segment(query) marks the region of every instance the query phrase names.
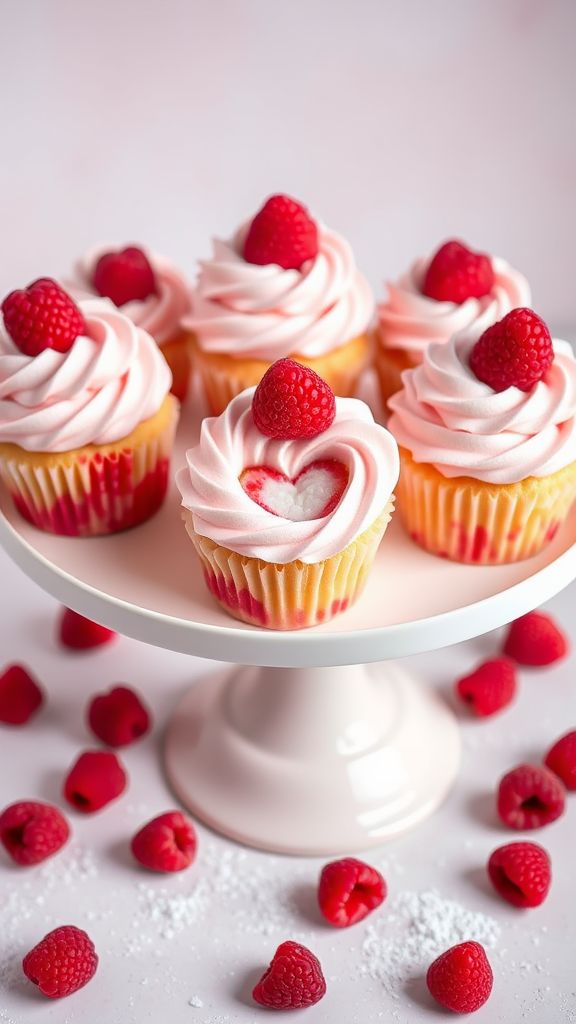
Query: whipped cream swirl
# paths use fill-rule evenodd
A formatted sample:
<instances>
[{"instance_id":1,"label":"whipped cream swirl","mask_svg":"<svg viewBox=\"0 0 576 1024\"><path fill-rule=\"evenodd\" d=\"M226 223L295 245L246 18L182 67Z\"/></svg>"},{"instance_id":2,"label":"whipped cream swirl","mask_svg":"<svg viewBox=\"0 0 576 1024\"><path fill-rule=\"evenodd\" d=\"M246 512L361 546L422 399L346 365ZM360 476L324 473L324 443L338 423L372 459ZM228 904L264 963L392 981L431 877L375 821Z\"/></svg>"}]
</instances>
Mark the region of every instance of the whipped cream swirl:
<instances>
[{"instance_id":1,"label":"whipped cream swirl","mask_svg":"<svg viewBox=\"0 0 576 1024\"><path fill-rule=\"evenodd\" d=\"M119 441L131 433L138 424L156 414L171 387L171 372L153 339L106 300L79 302L86 324L86 334L78 337L68 352L62 353L48 349L34 357L23 354L4 330L0 329L0 442L13 443L29 451L42 452L63 452L91 444L102 445Z\"/></svg>"},{"instance_id":2,"label":"whipped cream swirl","mask_svg":"<svg viewBox=\"0 0 576 1024\"><path fill-rule=\"evenodd\" d=\"M277 264L257 265L245 261L241 254L249 225L245 224L231 241L213 240L213 259L203 261L193 296L193 314L183 321L195 334L203 351L272 362L286 356L319 357L343 345L365 332L372 318L374 303L370 285L357 269L350 246L341 236L318 224L319 251L316 257L304 264L302 270L284 269Z\"/></svg>"},{"instance_id":3,"label":"whipped cream swirl","mask_svg":"<svg viewBox=\"0 0 576 1024\"><path fill-rule=\"evenodd\" d=\"M199 444L186 453L187 466L178 472L176 480L181 493L183 506L192 512L194 529L199 534L242 555L282 564L298 560L308 563L317 563L341 551L371 525L388 504L399 475L398 448L391 434L375 422L368 407L360 400L336 398L336 419L327 430L317 437L307 440L280 441L264 437L254 424L251 407L254 391L252 387L233 399L223 414L203 420ZM292 480L313 462L322 459L336 459L348 469L348 484L338 505L329 515L309 521L294 521L275 515L255 503L242 488L239 477L248 467L265 466L278 470Z\"/></svg>"},{"instance_id":4,"label":"whipped cream swirl","mask_svg":"<svg viewBox=\"0 0 576 1024\"><path fill-rule=\"evenodd\" d=\"M570 344L554 339L554 362L544 378L527 393L513 386L499 393L476 378L469 365L470 355L478 334L463 332L448 343L430 345L421 365L403 373L403 389L389 401L393 412L388 425L399 444L409 450L416 462L433 464L445 477L466 476L492 484L511 484L532 476L545 477L576 461L576 360Z\"/></svg>"},{"instance_id":5,"label":"whipped cream swirl","mask_svg":"<svg viewBox=\"0 0 576 1024\"><path fill-rule=\"evenodd\" d=\"M388 296L378 309L380 339L383 347L404 349L417 365L429 344L435 342L445 342L456 333L473 328L480 333L514 308L531 306L531 294L527 279L501 258L493 257L491 261L495 277L494 286L489 294L479 299L470 298L460 304L446 301L437 301L423 294L421 290L430 258L417 260L406 274L397 282L387 284Z\"/></svg>"},{"instance_id":6,"label":"whipped cream swirl","mask_svg":"<svg viewBox=\"0 0 576 1024\"><path fill-rule=\"evenodd\" d=\"M133 300L118 307L122 313L153 337L158 344L162 344L176 336L180 332L182 319L191 311L190 287L184 277L171 262L164 257L154 253L144 247L140 247L145 254L154 272L157 287L157 291L143 300ZM68 289L76 300L100 297L93 284L93 276L96 264L99 258L106 253L112 251L110 246L102 245L92 249L76 263L75 278L70 284Z\"/></svg>"}]
</instances>

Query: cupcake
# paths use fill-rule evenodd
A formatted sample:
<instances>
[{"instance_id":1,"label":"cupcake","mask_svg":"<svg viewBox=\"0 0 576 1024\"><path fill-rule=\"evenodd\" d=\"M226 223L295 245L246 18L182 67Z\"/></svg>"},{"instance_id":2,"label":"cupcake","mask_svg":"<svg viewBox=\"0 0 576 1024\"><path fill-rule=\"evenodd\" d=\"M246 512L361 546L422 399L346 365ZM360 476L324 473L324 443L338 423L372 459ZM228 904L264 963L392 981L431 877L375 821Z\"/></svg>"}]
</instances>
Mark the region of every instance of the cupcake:
<instances>
[{"instance_id":1,"label":"cupcake","mask_svg":"<svg viewBox=\"0 0 576 1024\"><path fill-rule=\"evenodd\" d=\"M167 489L170 455L178 414L178 402L170 393L171 373L154 340L108 302L89 300L76 305L67 293L52 279L40 279L21 291L12 292L2 303L4 329L0 328L0 474L22 516L40 529L57 534L82 537L110 533L132 527L150 517L160 507Z\"/></svg>"},{"instance_id":2,"label":"cupcake","mask_svg":"<svg viewBox=\"0 0 576 1024\"><path fill-rule=\"evenodd\" d=\"M313 220L304 206L284 195L271 196L252 221L244 224L229 241L214 240L212 258L203 262L193 294L193 313L184 321L194 335L194 361L204 381L206 395L213 413L218 415L235 395L258 383L269 366L279 358L292 357L316 371L338 396L353 396L358 379L369 359L368 329L373 315L373 298L369 285L357 269L350 246L341 236Z\"/></svg>"},{"instance_id":3,"label":"cupcake","mask_svg":"<svg viewBox=\"0 0 576 1024\"><path fill-rule=\"evenodd\" d=\"M473 331L461 332L448 342L429 346L419 367L403 373L403 389L391 398L389 427L400 447L401 471L398 492L398 510L412 538L429 552L460 562L486 564L514 562L536 554L554 537L576 498L576 359L568 342L552 339L544 322L530 309L515 309L479 336Z\"/></svg>"},{"instance_id":4,"label":"cupcake","mask_svg":"<svg viewBox=\"0 0 576 1024\"><path fill-rule=\"evenodd\" d=\"M383 404L400 388L402 371L420 364L428 346L432 343L445 342L462 330L482 331L514 308L528 306L531 300L527 279L502 259L474 252L458 241L447 241L432 257L417 260L399 281L387 285L388 295L384 303L379 306L375 362Z\"/></svg>"},{"instance_id":5,"label":"cupcake","mask_svg":"<svg viewBox=\"0 0 576 1024\"><path fill-rule=\"evenodd\" d=\"M173 376L172 393L182 402L187 396L191 371L190 336L181 321L190 311L190 289L184 277L169 260L148 250L134 246L112 251L108 246L100 246L87 253L76 265L75 277L69 290L76 300L101 296L113 302L123 314L148 333L156 341L168 363Z\"/></svg>"},{"instance_id":6,"label":"cupcake","mask_svg":"<svg viewBox=\"0 0 576 1024\"><path fill-rule=\"evenodd\" d=\"M360 593L391 515L399 467L397 446L391 434L375 422L367 405L353 398L335 398L329 387L308 368L285 358L272 365L257 388L250 388L234 398L223 414L203 421L199 444L187 452L186 465L177 475L186 529L198 554L209 590L230 614L244 622L279 630L299 629L321 623L344 611Z\"/></svg>"}]
</instances>

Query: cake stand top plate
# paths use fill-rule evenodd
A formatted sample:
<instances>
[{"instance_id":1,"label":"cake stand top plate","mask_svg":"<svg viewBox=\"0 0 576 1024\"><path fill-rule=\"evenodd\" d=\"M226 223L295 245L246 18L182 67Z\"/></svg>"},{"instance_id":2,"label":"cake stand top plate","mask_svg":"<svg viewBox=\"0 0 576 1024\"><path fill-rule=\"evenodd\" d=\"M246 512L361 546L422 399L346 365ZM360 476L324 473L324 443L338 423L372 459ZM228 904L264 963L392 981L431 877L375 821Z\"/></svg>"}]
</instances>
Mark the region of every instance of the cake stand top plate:
<instances>
[{"instance_id":1,"label":"cake stand top plate","mask_svg":"<svg viewBox=\"0 0 576 1024\"><path fill-rule=\"evenodd\" d=\"M450 563L424 553L407 538L396 515L385 536L365 591L355 606L328 623L299 632L277 632L242 624L221 611L206 590L191 543L182 525L177 490L173 484L166 504L157 516L137 529L110 537L84 540L55 537L35 529L19 517L5 492L0 495L0 544L32 579L64 604L131 637L172 650L223 661L257 665L307 667L373 662L418 653L468 639L505 623L548 600L576 578L576 508L549 548L533 559L514 565L498 567L472 567ZM182 465L184 449L193 443L198 431L198 405L193 402L185 414L178 433L173 466Z\"/></svg>"}]
</instances>

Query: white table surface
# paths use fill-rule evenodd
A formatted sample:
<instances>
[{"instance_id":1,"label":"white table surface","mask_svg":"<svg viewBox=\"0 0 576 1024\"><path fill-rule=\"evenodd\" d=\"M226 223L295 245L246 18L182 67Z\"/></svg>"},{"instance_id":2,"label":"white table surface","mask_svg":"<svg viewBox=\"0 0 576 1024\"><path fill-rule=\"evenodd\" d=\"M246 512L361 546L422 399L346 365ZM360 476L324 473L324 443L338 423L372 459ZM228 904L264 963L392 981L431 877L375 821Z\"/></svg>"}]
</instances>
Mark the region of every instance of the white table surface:
<instances>
[{"instance_id":1,"label":"white table surface","mask_svg":"<svg viewBox=\"0 0 576 1024\"><path fill-rule=\"evenodd\" d=\"M167 878L142 872L131 863L126 841L142 822L175 804L159 770L159 747L167 715L190 681L216 668L211 663L155 649L123 638L104 650L78 655L59 650L53 637L57 606L0 553L3 600L0 627L2 662L23 661L39 676L49 694L46 706L28 727L0 731L0 804L33 797L59 802L61 779L80 749L91 743L82 719L89 695L123 681L143 692L156 717L152 735L123 754L130 776L130 790L116 803L90 819L70 814L75 835L68 849L39 868L19 870L0 855L0 1020L5 1024L140 1024L161 1019L174 1024L255 1024L271 1017L249 1001L250 987L282 940L292 937L310 946L321 957L328 983L327 998L298 1018L319 1024L368 1024L385 1020L400 1024L455 1018L437 1011L427 999L419 967L400 985L378 981L362 950L370 925L383 942L394 933L393 900L434 889L473 912L487 914L502 930L491 955L495 976L494 996L475 1019L493 1024L568 1024L576 1019L574 857L576 838L576 797L569 800L566 816L534 837L550 850L556 877L547 903L536 911L520 912L500 902L486 884L483 869L491 849L515 836L497 825L492 797L498 776L518 761L537 758L552 740L576 722L574 660L547 670L523 671L518 702L497 719L480 723L463 718L464 760L460 781L442 810L420 828L366 857L383 870L390 889L389 901L368 922L340 933L319 921L312 896L321 861L274 857L240 848L199 827L199 858L190 872ZM102 960L91 985L67 1000L52 1002L40 998L19 973L20 958L46 931L66 922L88 929ZM452 679L498 649L498 633L411 661L422 677L449 694ZM576 641L573 622L576 586L572 586L549 605Z\"/></svg>"}]
</instances>

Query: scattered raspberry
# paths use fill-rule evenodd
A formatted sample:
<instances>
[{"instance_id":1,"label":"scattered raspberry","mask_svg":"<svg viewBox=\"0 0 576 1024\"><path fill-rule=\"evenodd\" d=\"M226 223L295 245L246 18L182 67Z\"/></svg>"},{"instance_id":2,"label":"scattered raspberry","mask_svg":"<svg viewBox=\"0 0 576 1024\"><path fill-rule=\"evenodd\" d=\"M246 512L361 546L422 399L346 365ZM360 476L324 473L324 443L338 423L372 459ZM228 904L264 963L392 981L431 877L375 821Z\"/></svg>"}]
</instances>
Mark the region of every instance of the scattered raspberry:
<instances>
[{"instance_id":1,"label":"scattered raspberry","mask_svg":"<svg viewBox=\"0 0 576 1024\"><path fill-rule=\"evenodd\" d=\"M78 336L85 333L86 327L82 313L70 296L51 278L41 278L28 285L26 289L13 291L3 300L2 309L6 329L15 344L25 355L36 356L48 348L63 353L69 350Z\"/></svg>"},{"instance_id":2,"label":"scattered raspberry","mask_svg":"<svg viewBox=\"0 0 576 1024\"><path fill-rule=\"evenodd\" d=\"M274 195L268 199L251 223L244 243L243 256L247 262L260 265L276 264L285 269L294 269L299 270L306 261L314 259L318 253L318 230L307 209L297 201L285 195Z\"/></svg>"},{"instance_id":3,"label":"scattered raspberry","mask_svg":"<svg viewBox=\"0 0 576 1024\"><path fill-rule=\"evenodd\" d=\"M253 418L258 429L267 436L284 440L310 438L321 434L331 426L336 412L335 397L329 386L311 369L287 358L276 361L266 372L255 390L252 403Z\"/></svg>"},{"instance_id":4,"label":"scattered raspberry","mask_svg":"<svg viewBox=\"0 0 576 1024\"><path fill-rule=\"evenodd\" d=\"M358 923L384 902L387 894L386 882L380 873L374 868L359 860L350 857L328 863L322 870L319 883L318 898L320 910L328 922L337 927L345 927Z\"/></svg>"},{"instance_id":5,"label":"scattered raspberry","mask_svg":"<svg viewBox=\"0 0 576 1024\"><path fill-rule=\"evenodd\" d=\"M292 941L285 941L277 949L270 965L253 990L253 998L260 1005L279 1010L296 1009L304 1008L315 1004L325 995L326 985L319 960L309 949Z\"/></svg>"},{"instance_id":6,"label":"scattered raspberry","mask_svg":"<svg viewBox=\"0 0 576 1024\"><path fill-rule=\"evenodd\" d=\"M456 684L456 693L471 709L476 716L483 717L490 716L501 710L511 703L516 693L517 685L515 664L507 658L496 658L482 663L470 674L458 680Z\"/></svg>"},{"instance_id":7,"label":"scattered raspberry","mask_svg":"<svg viewBox=\"0 0 576 1024\"><path fill-rule=\"evenodd\" d=\"M64 797L77 810L83 813L92 813L100 809L121 795L127 784L127 775L120 761L114 753L105 751L86 751L79 756L66 777L64 785Z\"/></svg>"},{"instance_id":8,"label":"scattered raspberry","mask_svg":"<svg viewBox=\"0 0 576 1024\"><path fill-rule=\"evenodd\" d=\"M488 864L488 875L498 893L508 902L517 907L527 908L539 906L546 899L551 883L551 867L549 855L541 846L531 842L513 842L496 849L490 857Z\"/></svg>"},{"instance_id":9,"label":"scattered raspberry","mask_svg":"<svg viewBox=\"0 0 576 1024\"><path fill-rule=\"evenodd\" d=\"M96 263L93 274L93 286L101 296L109 298L117 307L135 300L144 300L157 291L157 284L153 269L145 253L137 246L130 246L118 251L111 251L101 256Z\"/></svg>"},{"instance_id":10,"label":"scattered raspberry","mask_svg":"<svg viewBox=\"0 0 576 1024\"><path fill-rule=\"evenodd\" d=\"M0 815L0 839L7 852L16 863L23 866L33 865L41 862L54 854L66 844L70 834L69 825L59 809L46 803L26 801L10 804Z\"/></svg>"},{"instance_id":11,"label":"scattered raspberry","mask_svg":"<svg viewBox=\"0 0 576 1024\"><path fill-rule=\"evenodd\" d=\"M513 622L510 627L504 645L504 654L511 658L519 664L526 666L544 666L549 665L563 658L568 653L568 640L566 636L552 618L543 612L533 611Z\"/></svg>"},{"instance_id":12,"label":"scattered raspberry","mask_svg":"<svg viewBox=\"0 0 576 1024\"><path fill-rule=\"evenodd\" d=\"M0 676L0 723L17 726L26 724L41 706L44 699L43 693L39 685L26 668L17 664L7 666Z\"/></svg>"},{"instance_id":13,"label":"scattered raspberry","mask_svg":"<svg viewBox=\"0 0 576 1024\"><path fill-rule=\"evenodd\" d=\"M498 813L502 821L511 828L524 830L540 828L552 822L562 815L565 805L565 792L564 787L558 778L546 768L538 765L523 764L508 772L500 781L497 798Z\"/></svg>"},{"instance_id":14,"label":"scattered raspberry","mask_svg":"<svg viewBox=\"0 0 576 1024\"><path fill-rule=\"evenodd\" d=\"M545 765L561 779L567 789L572 791L576 790L576 731L570 731L559 739L552 747L545 757Z\"/></svg>"},{"instance_id":15,"label":"scattered raspberry","mask_svg":"<svg viewBox=\"0 0 576 1024\"><path fill-rule=\"evenodd\" d=\"M75 650L86 650L107 644L115 638L117 634L112 630L104 626L100 625L70 609L64 608L61 614L58 631L60 643L67 648Z\"/></svg>"},{"instance_id":16,"label":"scattered raspberry","mask_svg":"<svg viewBox=\"0 0 576 1024\"><path fill-rule=\"evenodd\" d=\"M150 713L136 692L126 686L116 686L107 693L95 696L90 702L88 708L88 722L89 726L98 739L110 746L116 748L129 745L147 733L150 727Z\"/></svg>"},{"instance_id":17,"label":"scattered raspberry","mask_svg":"<svg viewBox=\"0 0 576 1024\"><path fill-rule=\"evenodd\" d=\"M50 998L62 998L72 994L87 984L95 974L98 964L98 958L93 944L86 932L72 925L59 927L47 934L23 959L23 971L27 978L41 990L42 994Z\"/></svg>"},{"instance_id":18,"label":"scattered raspberry","mask_svg":"<svg viewBox=\"0 0 576 1024\"><path fill-rule=\"evenodd\" d=\"M469 1013L474 1012L484 1005L490 996L493 985L493 974L483 946L476 941L467 941L452 947L445 952L432 963L427 972L427 985L431 994L440 1005L456 1013Z\"/></svg>"},{"instance_id":19,"label":"scattered raspberry","mask_svg":"<svg viewBox=\"0 0 576 1024\"><path fill-rule=\"evenodd\" d=\"M427 269L422 288L423 294L438 301L447 301L460 304L470 298L479 298L489 294L494 285L494 272L490 258L485 254L474 252L457 240L452 240L443 244L434 255Z\"/></svg>"},{"instance_id":20,"label":"scattered raspberry","mask_svg":"<svg viewBox=\"0 0 576 1024\"><path fill-rule=\"evenodd\" d=\"M487 384L497 393L514 386L526 392L544 377L555 359L551 336L547 326L537 314L526 308L518 308L513 310L502 319L485 330L471 351L470 367L477 378Z\"/></svg>"},{"instance_id":21,"label":"scattered raspberry","mask_svg":"<svg viewBox=\"0 0 576 1024\"><path fill-rule=\"evenodd\" d=\"M161 872L177 872L189 867L195 858L197 845L197 836L192 822L179 811L170 811L151 820L140 829L133 838L131 844L132 853L138 862L150 870Z\"/></svg>"}]
</instances>

